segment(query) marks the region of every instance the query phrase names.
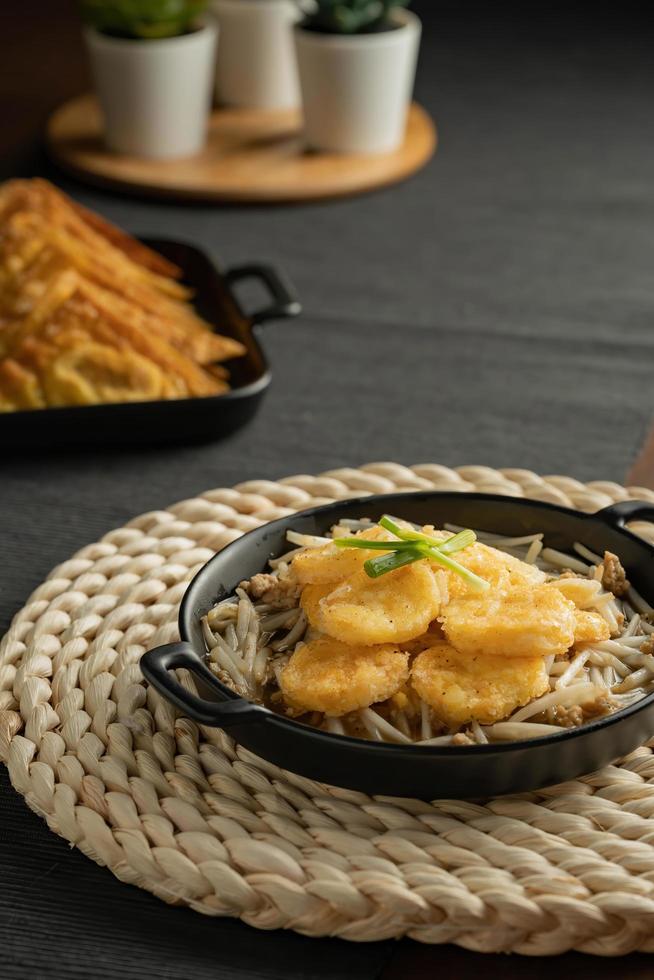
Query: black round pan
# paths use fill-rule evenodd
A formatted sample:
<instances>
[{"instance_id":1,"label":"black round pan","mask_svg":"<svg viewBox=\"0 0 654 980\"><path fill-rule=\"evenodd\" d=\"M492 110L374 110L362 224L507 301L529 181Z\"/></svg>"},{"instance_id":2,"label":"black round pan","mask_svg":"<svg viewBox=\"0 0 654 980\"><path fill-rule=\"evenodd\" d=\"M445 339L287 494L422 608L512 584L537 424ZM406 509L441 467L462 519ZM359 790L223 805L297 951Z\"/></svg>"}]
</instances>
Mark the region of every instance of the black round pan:
<instances>
[{"instance_id":1,"label":"black round pan","mask_svg":"<svg viewBox=\"0 0 654 980\"><path fill-rule=\"evenodd\" d=\"M239 582L264 569L268 560L287 551L286 532L291 528L304 533L322 534L342 518L378 518L387 512L418 523L453 524L514 536L544 531L546 545L569 553L577 540L599 554L609 549L620 557L633 584L651 604L654 593L654 548L623 528L626 519L654 519L654 505L636 501L622 502L591 515L535 501L484 494L422 492L375 496L339 502L283 518L244 535L213 558L192 581L181 606L179 624L182 641L155 649L142 656L141 667L146 679L187 716L202 724L227 729L236 740L258 755L282 767L327 783L358 789L368 793L423 798L476 798L527 790L573 778L596 769L635 749L654 733L654 694L615 714L562 733L532 740L480 746L424 747L388 744L329 734L281 716L237 696L211 673L207 665L200 618L219 600L230 594ZM184 666L196 677L202 696L191 695L169 671Z\"/></svg>"}]
</instances>

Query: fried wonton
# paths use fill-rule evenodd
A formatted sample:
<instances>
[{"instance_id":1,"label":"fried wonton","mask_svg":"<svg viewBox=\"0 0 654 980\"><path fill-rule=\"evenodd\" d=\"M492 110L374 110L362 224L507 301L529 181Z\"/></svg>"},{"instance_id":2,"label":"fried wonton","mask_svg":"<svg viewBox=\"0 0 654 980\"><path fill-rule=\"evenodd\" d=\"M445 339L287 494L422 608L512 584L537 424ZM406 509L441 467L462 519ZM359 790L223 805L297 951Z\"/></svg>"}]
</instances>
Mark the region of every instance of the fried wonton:
<instances>
[{"instance_id":1,"label":"fried wonton","mask_svg":"<svg viewBox=\"0 0 654 980\"><path fill-rule=\"evenodd\" d=\"M14 180L0 186L0 412L52 406L216 395L228 389L229 373L223 362L244 355L244 347L236 340L216 333L191 307L191 291L178 281L182 272L174 264L69 199L44 180Z\"/></svg>"}]
</instances>

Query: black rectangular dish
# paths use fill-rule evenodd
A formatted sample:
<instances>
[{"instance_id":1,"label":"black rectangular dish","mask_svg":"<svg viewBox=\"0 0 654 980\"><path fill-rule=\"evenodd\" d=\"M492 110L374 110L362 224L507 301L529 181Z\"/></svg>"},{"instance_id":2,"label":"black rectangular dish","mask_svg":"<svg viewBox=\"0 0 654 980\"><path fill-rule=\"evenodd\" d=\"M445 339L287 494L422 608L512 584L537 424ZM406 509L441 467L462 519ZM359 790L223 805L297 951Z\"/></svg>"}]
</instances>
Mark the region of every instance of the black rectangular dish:
<instances>
[{"instance_id":1,"label":"black rectangular dish","mask_svg":"<svg viewBox=\"0 0 654 980\"><path fill-rule=\"evenodd\" d=\"M39 409L0 414L0 449L26 449L59 446L126 446L209 441L234 431L253 417L271 380L269 365L256 335L258 327L269 321L296 316L302 310L293 288L282 274L271 265L256 263L235 267L223 272L207 253L190 244L168 240L143 239L144 243L183 269L182 281L195 291L194 305L199 313L221 333L239 340L247 348L244 356L227 363L230 373L231 391L211 397ZM257 279L270 295L270 304L253 312L244 312L233 289L245 279Z\"/></svg>"}]
</instances>

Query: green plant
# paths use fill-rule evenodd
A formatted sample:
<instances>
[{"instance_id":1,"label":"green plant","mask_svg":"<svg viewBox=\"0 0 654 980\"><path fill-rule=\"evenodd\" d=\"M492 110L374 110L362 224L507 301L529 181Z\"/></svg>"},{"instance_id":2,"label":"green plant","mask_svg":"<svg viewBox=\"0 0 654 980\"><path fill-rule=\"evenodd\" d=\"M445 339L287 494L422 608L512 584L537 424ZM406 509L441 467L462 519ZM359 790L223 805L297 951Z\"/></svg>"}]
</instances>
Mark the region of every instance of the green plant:
<instances>
[{"instance_id":1,"label":"green plant","mask_svg":"<svg viewBox=\"0 0 654 980\"><path fill-rule=\"evenodd\" d=\"M181 35L191 31L197 18L206 8L207 0L79 0L80 11L85 22L102 33L118 37L144 39L157 39Z\"/></svg>"},{"instance_id":2,"label":"green plant","mask_svg":"<svg viewBox=\"0 0 654 980\"><path fill-rule=\"evenodd\" d=\"M389 15L393 8L408 5L409 0L312 0L311 4L301 4L305 12L304 28L325 33L350 34L374 32L387 28L389 23Z\"/></svg>"}]
</instances>

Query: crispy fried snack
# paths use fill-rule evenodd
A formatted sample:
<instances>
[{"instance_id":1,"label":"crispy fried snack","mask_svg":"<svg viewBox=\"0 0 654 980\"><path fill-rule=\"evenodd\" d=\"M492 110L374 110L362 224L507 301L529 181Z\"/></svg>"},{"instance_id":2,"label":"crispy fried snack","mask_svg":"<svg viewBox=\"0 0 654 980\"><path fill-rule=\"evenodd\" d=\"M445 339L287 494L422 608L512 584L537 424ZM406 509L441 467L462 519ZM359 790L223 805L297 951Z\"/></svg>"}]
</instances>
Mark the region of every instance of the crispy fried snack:
<instances>
[{"instance_id":1,"label":"crispy fried snack","mask_svg":"<svg viewBox=\"0 0 654 980\"><path fill-rule=\"evenodd\" d=\"M11 180L0 186L0 226L15 211L37 211L54 224L63 227L89 245L97 244L98 236L107 241L124 253L133 261L162 277L176 279L181 278L182 272L177 266L101 217L70 199L47 181L38 178L30 180Z\"/></svg>"},{"instance_id":2,"label":"crispy fried snack","mask_svg":"<svg viewBox=\"0 0 654 980\"><path fill-rule=\"evenodd\" d=\"M210 396L228 390L228 371L221 363L246 352L239 342L214 332L189 305L190 291L178 281L182 271L153 251L69 199L44 180L12 181L0 186L0 412L54 406Z\"/></svg>"},{"instance_id":3,"label":"crispy fried snack","mask_svg":"<svg viewBox=\"0 0 654 980\"><path fill-rule=\"evenodd\" d=\"M312 627L343 643L355 645L371 645L406 642L424 633L440 611L441 597L436 578L428 563L418 562L387 573L382 578L371 579L361 570L338 584L308 585L302 591L301 604Z\"/></svg>"},{"instance_id":4,"label":"crispy fried snack","mask_svg":"<svg viewBox=\"0 0 654 980\"><path fill-rule=\"evenodd\" d=\"M288 705L297 710L315 710L336 717L388 698L397 692L409 677L408 654L393 645L361 646L347 645L326 637L320 637L296 649L281 675L280 685Z\"/></svg>"},{"instance_id":5,"label":"crispy fried snack","mask_svg":"<svg viewBox=\"0 0 654 980\"><path fill-rule=\"evenodd\" d=\"M535 656L511 660L501 656L461 653L444 641L434 640L431 646L422 651L413 662L411 673L411 686L434 710L436 716L448 726L458 727L476 720L482 724L491 724L504 718L518 707L543 694L550 687L543 657Z\"/></svg>"}]
</instances>

